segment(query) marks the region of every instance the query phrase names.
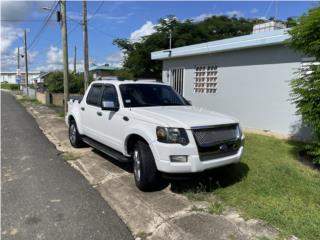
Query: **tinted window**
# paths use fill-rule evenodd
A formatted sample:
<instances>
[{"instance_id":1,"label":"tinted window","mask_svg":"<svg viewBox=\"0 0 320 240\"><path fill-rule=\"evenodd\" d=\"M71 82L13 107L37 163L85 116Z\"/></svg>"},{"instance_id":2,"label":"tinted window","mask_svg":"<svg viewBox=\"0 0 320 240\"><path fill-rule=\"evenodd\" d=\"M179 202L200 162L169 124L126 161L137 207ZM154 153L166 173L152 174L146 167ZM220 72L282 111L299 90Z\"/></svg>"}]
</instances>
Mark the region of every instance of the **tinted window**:
<instances>
[{"instance_id":1,"label":"tinted window","mask_svg":"<svg viewBox=\"0 0 320 240\"><path fill-rule=\"evenodd\" d=\"M118 102L116 90L115 90L114 86L107 86L109 85L105 86L102 97L102 101L112 101L117 103Z\"/></svg>"},{"instance_id":2,"label":"tinted window","mask_svg":"<svg viewBox=\"0 0 320 240\"><path fill-rule=\"evenodd\" d=\"M184 101L181 96L174 91L171 86L156 84L121 84L120 89L121 93L125 108L126 107L138 107L161 106L169 106L186 105Z\"/></svg>"},{"instance_id":3,"label":"tinted window","mask_svg":"<svg viewBox=\"0 0 320 240\"><path fill-rule=\"evenodd\" d=\"M100 99L102 91L102 85L92 85L92 87L91 87L86 100L87 104L88 104L96 106L100 106Z\"/></svg>"}]
</instances>

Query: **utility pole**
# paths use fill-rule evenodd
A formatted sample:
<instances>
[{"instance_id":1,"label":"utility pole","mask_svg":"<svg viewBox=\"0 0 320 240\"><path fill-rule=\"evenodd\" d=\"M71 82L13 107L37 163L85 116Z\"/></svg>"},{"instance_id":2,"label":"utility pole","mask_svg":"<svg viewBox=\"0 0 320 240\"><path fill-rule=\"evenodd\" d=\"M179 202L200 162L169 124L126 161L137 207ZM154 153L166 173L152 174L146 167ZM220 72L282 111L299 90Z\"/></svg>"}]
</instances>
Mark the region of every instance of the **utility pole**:
<instances>
[{"instance_id":1,"label":"utility pole","mask_svg":"<svg viewBox=\"0 0 320 240\"><path fill-rule=\"evenodd\" d=\"M76 73L76 46L74 46L74 73Z\"/></svg>"},{"instance_id":2,"label":"utility pole","mask_svg":"<svg viewBox=\"0 0 320 240\"><path fill-rule=\"evenodd\" d=\"M21 79L20 70L20 47L18 47L17 50L17 72L16 77L19 87L20 90L20 83Z\"/></svg>"},{"instance_id":3,"label":"utility pole","mask_svg":"<svg viewBox=\"0 0 320 240\"><path fill-rule=\"evenodd\" d=\"M20 47L18 47L17 50L18 51L17 54L17 66L18 72L17 70L17 75L20 75Z\"/></svg>"},{"instance_id":4,"label":"utility pole","mask_svg":"<svg viewBox=\"0 0 320 240\"><path fill-rule=\"evenodd\" d=\"M88 61L88 38L87 21L87 1L85 0L83 0L83 22L84 40L84 89L86 90L88 86L89 64Z\"/></svg>"},{"instance_id":5,"label":"utility pole","mask_svg":"<svg viewBox=\"0 0 320 240\"><path fill-rule=\"evenodd\" d=\"M66 114L68 110L67 107L67 103L69 99L69 83L68 76L69 72L68 67L68 48L67 31L66 12L66 0L62 0L60 1L61 21L61 32L62 36L63 54L63 61L64 69L63 74L64 72L64 111Z\"/></svg>"},{"instance_id":6,"label":"utility pole","mask_svg":"<svg viewBox=\"0 0 320 240\"><path fill-rule=\"evenodd\" d=\"M172 32L170 29L169 38L169 48L171 51L172 47Z\"/></svg>"},{"instance_id":7,"label":"utility pole","mask_svg":"<svg viewBox=\"0 0 320 240\"><path fill-rule=\"evenodd\" d=\"M27 48L27 37L26 30L24 30L24 45L25 57L24 55L25 61L25 83L27 94L28 97L28 63Z\"/></svg>"}]
</instances>

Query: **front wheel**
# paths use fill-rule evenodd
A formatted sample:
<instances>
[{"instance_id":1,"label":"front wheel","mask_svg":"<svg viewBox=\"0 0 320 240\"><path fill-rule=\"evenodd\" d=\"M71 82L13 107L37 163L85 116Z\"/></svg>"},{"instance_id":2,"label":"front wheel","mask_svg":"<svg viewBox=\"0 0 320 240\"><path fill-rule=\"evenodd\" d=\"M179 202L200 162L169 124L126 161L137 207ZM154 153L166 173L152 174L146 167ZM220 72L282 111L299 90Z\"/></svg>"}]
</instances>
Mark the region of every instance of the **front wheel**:
<instances>
[{"instance_id":1,"label":"front wheel","mask_svg":"<svg viewBox=\"0 0 320 240\"><path fill-rule=\"evenodd\" d=\"M133 164L134 176L136 185L140 190L145 191L149 191L154 189L160 182L160 178L159 173L157 169L153 155L150 148L148 144L142 141L138 141L135 145L134 147L133 154Z\"/></svg>"},{"instance_id":2,"label":"front wheel","mask_svg":"<svg viewBox=\"0 0 320 240\"><path fill-rule=\"evenodd\" d=\"M71 121L69 125L69 140L72 146L76 148L79 148L84 146L84 142L82 140L77 128L76 122L75 121Z\"/></svg>"}]
</instances>

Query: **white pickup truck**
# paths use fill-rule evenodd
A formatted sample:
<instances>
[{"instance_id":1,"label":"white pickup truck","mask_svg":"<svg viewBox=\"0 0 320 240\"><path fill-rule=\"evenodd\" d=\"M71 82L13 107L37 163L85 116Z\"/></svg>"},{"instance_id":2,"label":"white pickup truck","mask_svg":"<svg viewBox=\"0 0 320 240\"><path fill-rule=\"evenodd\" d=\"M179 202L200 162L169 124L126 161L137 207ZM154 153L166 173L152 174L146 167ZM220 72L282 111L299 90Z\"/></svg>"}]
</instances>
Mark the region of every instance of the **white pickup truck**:
<instances>
[{"instance_id":1,"label":"white pickup truck","mask_svg":"<svg viewBox=\"0 0 320 240\"><path fill-rule=\"evenodd\" d=\"M158 183L162 173L172 174L201 172L205 170L222 166L240 161L243 151L244 136L241 131L238 121L231 117L218 113L191 106L185 99L175 92L172 87L162 83L142 81L110 81L96 81L91 83L82 99L71 99L68 103L68 113L65 119L68 126L70 143L75 147L81 147L85 143L120 161L133 162L134 177L137 187L142 190L150 190Z\"/></svg>"}]
</instances>

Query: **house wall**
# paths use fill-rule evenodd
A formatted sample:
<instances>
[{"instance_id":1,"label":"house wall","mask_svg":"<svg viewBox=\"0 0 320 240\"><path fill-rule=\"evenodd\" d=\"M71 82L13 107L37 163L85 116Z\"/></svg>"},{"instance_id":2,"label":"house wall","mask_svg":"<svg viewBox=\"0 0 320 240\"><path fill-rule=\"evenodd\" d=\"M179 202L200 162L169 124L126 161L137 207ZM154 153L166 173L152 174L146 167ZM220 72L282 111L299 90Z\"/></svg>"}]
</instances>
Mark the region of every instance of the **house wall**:
<instances>
[{"instance_id":1,"label":"house wall","mask_svg":"<svg viewBox=\"0 0 320 240\"><path fill-rule=\"evenodd\" d=\"M16 72L12 73L2 72L4 73L0 73L1 74L0 81L3 82L7 82L11 84L16 84ZM40 73L35 73L29 72L28 76L29 80L29 84L33 84L35 79L36 80L39 82L41 82L41 81L40 77L39 79ZM21 78L24 79L25 75L23 72Z\"/></svg>"},{"instance_id":2,"label":"house wall","mask_svg":"<svg viewBox=\"0 0 320 240\"><path fill-rule=\"evenodd\" d=\"M171 59L163 61L163 81L168 83L169 79L168 72L170 68L181 67L185 67L184 76L184 85L183 94L186 99L191 100L193 105L202 107L233 116L239 119L243 127L271 131L291 135L296 138L307 140L312 136L309 130L301 126L301 121L299 117L294 114L296 110L294 105L290 103L290 90L289 81L293 79L301 61L301 55L292 51L283 45L254 48L229 52L202 55ZM213 94L201 94L193 92L194 74L196 65L218 65L218 83L217 92Z\"/></svg>"}]
</instances>

